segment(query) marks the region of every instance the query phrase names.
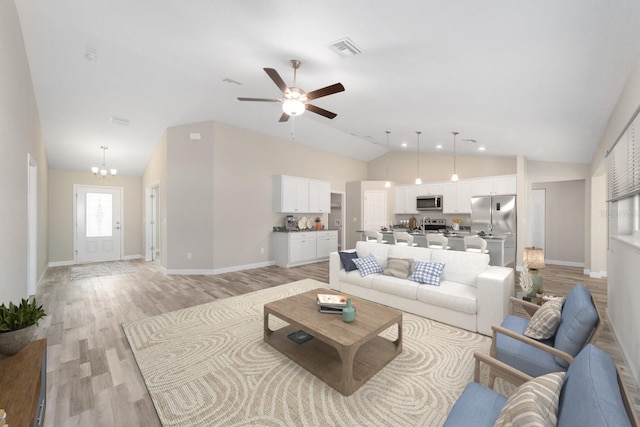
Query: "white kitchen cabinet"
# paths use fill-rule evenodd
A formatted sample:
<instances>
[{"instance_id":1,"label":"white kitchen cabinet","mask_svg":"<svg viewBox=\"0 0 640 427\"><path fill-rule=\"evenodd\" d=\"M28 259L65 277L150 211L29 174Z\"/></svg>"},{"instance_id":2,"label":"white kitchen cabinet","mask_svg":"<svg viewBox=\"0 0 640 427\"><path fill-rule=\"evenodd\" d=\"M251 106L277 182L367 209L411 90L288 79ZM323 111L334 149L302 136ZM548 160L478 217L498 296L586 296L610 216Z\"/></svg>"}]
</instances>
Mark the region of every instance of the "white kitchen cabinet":
<instances>
[{"instance_id":1,"label":"white kitchen cabinet","mask_svg":"<svg viewBox=\"0 0 640 427\"><path fill-rule=\"evenodd\" d=\"M274 245L275 261L276 265L283 267L288 267L316 262L328 259L331 252L337 251L337 230L327 230L323 231L289 232L291 233L278 232L274 233Z\"/></svg>"},{"instance_id":2,"label":"white kitchen cabinet","mask_svg":"<svg viewBox=\"0 0 640 427\"><path fill-rule=\"evenodd\" d=\"M444 183L431 183L425 184L417 185L417 196L436 195L442 195L444 190Z\"/></svg>"},{"instance_id":3,"label":"white kitchen cabinet","mask_svg":"<svg viewBox=\"0 0 640 427\"><path fill-rule=\"evenodd\" d=\"M331 209L331 183L327 181L309 180L309 213L328 213Z\"/></svg>"},{"instance_id":4,"label":"white kitchen cabinet","mask_svg":"<svg viewBox=\"0 0 640 427\"><path fill-rule=\"evenodd\" d=\"M279 175L274 178L274 211L282 213L326 213L330 211L330 182L291 176Z\"/></svg>"},{"instance_id":5,"label":"white kitchen cabinet","mask_svg":"<svg viewBox=\"0 0 640 427\"><path fill-rule=\"evenodd\" d=\"M446 183L443 186L443 214L467 214L471 212L470 198L471 198L472 183L467 181L460 181L456 182Z\"/></svg>"},{"instance_id":6,"label":"white kitchen cabinet","mask_svg":"<svg viewBox=\"0 0 640 427\"><path fill-rule=\"evenodd\" d=\"M325 259L329 258L329 254L338 250L338 237L337 230L329 230L325 231L320 231L316 232L316 260Z\"/></svg>"},{"instance_id":7,"label":"white kitchen cabinet","mask_svg":"<svg viewBox=\"0 0 640 427\"><path fill-rule=\"evenodd\" d=\"M416 203L417 191L417 186L413 185L406 185L402 186L395 186L395 214L418 214Z\"/></svg>"},{"instance_id":8,"label":"white kitchen cabinet","mask_svg":"<svg viewBox=\"0 0 640 427\"><path fill-rule=\"evenodd\" d=\"M471 196L497 195L515 195L517 190L516 179L516 175L505 175L503 176L496 176L470 180L472 185Z\"/></svg>"}]
</instances>

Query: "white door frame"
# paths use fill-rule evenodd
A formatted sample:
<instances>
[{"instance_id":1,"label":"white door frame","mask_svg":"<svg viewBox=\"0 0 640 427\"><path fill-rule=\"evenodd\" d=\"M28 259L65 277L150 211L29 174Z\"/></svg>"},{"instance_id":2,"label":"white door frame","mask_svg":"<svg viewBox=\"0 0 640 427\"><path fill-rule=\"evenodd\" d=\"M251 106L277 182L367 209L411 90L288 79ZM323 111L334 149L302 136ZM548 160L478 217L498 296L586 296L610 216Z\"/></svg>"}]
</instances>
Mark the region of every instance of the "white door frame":
<instances>
[{"instance_id":1,"label":"white door frame","mask_svg":"<svg viewBox=\"0 0 640 427\"><path fill-rule=\"evenodd\" d=\"M146 187L145 190L145 261L149 262L157 260L152 252L154 249L157 253L157 247L154 247L153 239L154 225L157 226L158 235L157 244L160 245L160 229L159 224L154 224L153 219L154 201L152 196L154 188L158 189L157 193L159 197L159 182ZM159 203L158 206L158 217L155 221L159 222Z\"/></svg>"},{"instance_id":2,"label":"white door frame","mask_svg":"<svg viewBox=\"0 0 640 427\"><path fill-rule=\"evenodd\" d=\"M36 295L38 278L37 276L38 230L38 168L34 158L28 152L27 157L27 166L28 172L27 176L28 188L28 255L28 277L27 284L28 296Z\"/></svg>"},{"instance_id":3,"label":"white door frame","mask_svg":"<svg viewBox=\"0 0 640 427\"><path fill-rule=\"evenodd\" d=\"M124 212L124 188L122 187L81 184L74 184L73 187L73 241L73 245L74 263L78 264L77 221L77 197L78 189L83 188L92 188L104 190L104 189L119 190L120 196L120 227L121 231L120 236L120 259L124 259L124 233L125 229Z\"/></svg>"},{"instance_id":4,"label":"white door frame","mask_svg":"<svg viewBox=\"0 0 640 427\"><path fill-rule=\"evenodd\" d=\"M339 250L346 250L346 193L339 191L331 191L331 194L336 194L340 195L340 230L339 232L341 236L339 241L342 246Z\"/></svg>"}]
</instances>

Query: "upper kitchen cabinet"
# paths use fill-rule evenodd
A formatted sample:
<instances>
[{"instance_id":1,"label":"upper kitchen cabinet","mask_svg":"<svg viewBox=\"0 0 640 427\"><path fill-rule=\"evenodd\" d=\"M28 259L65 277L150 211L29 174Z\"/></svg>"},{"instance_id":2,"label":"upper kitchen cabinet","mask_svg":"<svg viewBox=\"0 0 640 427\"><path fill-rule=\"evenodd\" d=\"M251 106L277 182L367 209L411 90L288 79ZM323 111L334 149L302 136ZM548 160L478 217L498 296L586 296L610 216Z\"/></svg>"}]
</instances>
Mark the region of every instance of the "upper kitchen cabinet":
<instances>
[{"instance_id":1,"label":"upper kitchen cabinet","mask_svg":"<svg viewBox=\"0 0 640 427\"><path fill-rule=\"evenodd\" d=\"M331 209L331 183L326 181L313 180L309 180L309 212L314 213L328 213Z\"/></svg>"},{"instance_id":2,"label":"upper kitchen cabinet","mask_svg":"<svg viewBox=\"0 0 640 427\"><path fill-rule=\"evenodd\" d=\"M516 194L517 188L516 179L516 175L506 175L502 176L497 176L471 180L472 187L471 192L471 196L494 195L512 195Z\"/></svg>"},{"instance_id":3,"label":"upper kitchen cabinet","mask_svg":"<svg viewBox=\"0 0 640 427\"><path fill-rule=\"evenodd\" d=\"M472 189L472 183L467 181L459 181L457 182L452 182L443 184L443 214L469 214L471 211L471 206L470 202Z\"/></svg>"},{"instance_id":4,"label":"upper kitchen cabinet","mask_svg":"<svg viewBox=\"0 0 640 427\"><path fill-rule=\"evenodd\" d=\"M427 184L417 185L417 196L436 195L443 195L444 187L444 183L431 183Z\"/></svg>"},{"instance_id":5,"label":"upper kitchen cabinet","mask_svg":"<svg viewBox=\"0 0 640 427\"><path fill-rule=\"evenodd\" d=\"M305 178L282 175L274 176L274 211L282 213L325 213L330 211L330 182L314 180Z\"/></svg>"},{"instance_id":6,"label":"upper kitchen cabinet","mask_svg":"<svg viewBox=\"0 0 640 427\"><path fill-rule=\"evenodd\" d=\"M395 186L395 214L418 214L416 200L418 193L417 186L413 185L406 185L402 186Z\"/></svg>"}]
</instances>

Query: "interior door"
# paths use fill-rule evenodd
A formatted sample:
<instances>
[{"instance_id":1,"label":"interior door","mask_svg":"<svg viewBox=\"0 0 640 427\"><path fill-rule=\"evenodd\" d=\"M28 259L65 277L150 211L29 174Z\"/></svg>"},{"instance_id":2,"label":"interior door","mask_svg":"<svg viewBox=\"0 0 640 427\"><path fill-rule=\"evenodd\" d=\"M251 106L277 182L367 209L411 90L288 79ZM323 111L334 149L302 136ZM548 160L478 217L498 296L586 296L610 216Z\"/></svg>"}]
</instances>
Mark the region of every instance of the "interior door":
<instances>
[{"instance_id":1,"label":"interior door","mask_svg":"<svg viewBox=\"0 0 640 427\"><path fill-rule=\"evenodd\" d=\"M122 189L113 187L74 186L75 194L75 261L79 263L121 260L122 252Z\"/></svg>"},{"instance_id":2,"label":"interior door","mask_svg":"<svg viewBox=\"0 0 640 427\"><path fill-rule=\"evenodd\" d=\"M380 230L381 227L386 226L387 222L387 216L386 193L385 191L364 191L363 228L365 230Z\"/></svg>"}]
</instances>

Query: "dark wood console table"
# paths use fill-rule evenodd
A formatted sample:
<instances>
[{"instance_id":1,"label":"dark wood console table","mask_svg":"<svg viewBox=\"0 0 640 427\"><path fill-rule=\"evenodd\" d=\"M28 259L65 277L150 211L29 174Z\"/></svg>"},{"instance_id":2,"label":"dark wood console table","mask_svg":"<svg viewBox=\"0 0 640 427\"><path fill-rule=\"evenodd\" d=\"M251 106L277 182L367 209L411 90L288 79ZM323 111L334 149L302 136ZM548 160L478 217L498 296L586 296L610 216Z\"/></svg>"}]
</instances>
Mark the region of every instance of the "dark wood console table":
<instances>
[{"instance_id":1,"label":"dark wood console table","mask_svg":"<svg viewBox=\"0 0 640 427\"><path fill-rule=\"evenodd\" d=\"M43 425L45 409L46 383L46 351L47 345L46 338L28 343L20 352L0 360L0 408L5 409L7 422L10 426L32 426L39 427Z\"/></svg>"}]
</instances>

